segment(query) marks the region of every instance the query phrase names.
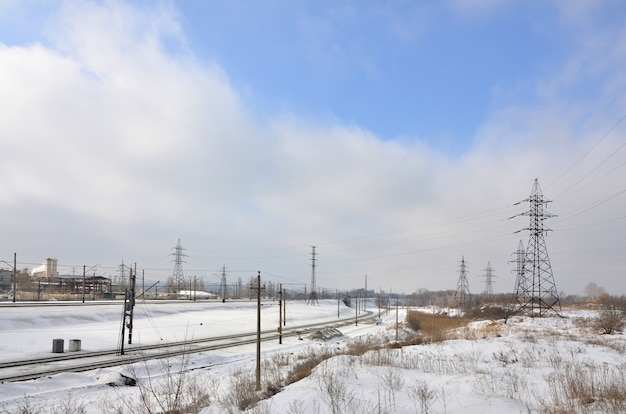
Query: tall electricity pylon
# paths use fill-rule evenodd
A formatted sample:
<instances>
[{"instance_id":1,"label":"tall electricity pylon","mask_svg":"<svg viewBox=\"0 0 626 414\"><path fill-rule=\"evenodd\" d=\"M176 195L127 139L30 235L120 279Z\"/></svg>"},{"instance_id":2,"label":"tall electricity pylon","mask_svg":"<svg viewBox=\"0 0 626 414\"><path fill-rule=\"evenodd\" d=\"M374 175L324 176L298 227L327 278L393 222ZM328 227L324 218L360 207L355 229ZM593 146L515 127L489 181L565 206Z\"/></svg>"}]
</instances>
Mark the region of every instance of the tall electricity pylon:
<instances>
[{"instance_id":1,"label":"tall electricity pylon","mask_svg":"<svg viewBox=\"0 0 626 414\"><path fill-rule=\"evenodd\" d=\"M549 201L544 199L537 179L536 178L529 198L515 204L519 204L523 202L529 202L530 210L519 215L530 217L530 226L522 230L528 230L530 234L526 250L524 256L522 273L518 275L517 286L514 288L517 312L527 311L532 316L544 316L547 312L551 311L561 316L560 298L557 291L544 237L545 233L551 230L544 227L544 220L556 216L544 210Z\"/></svg>"},{"instance_id":2,"label":"tall electricity pylon","mask_svg":"<svg viewBox=\"0 0 626 414\"><path fill-rule=\"evenodd\" d=\"M493 273L493 269L492 269L489 261L487 267L485 270L484 281L485 279L485 293L484 291L485 296L489 299L493 297L493 278L496 277Z\"/></svg>"},{"instance_id":3,"label":"tall electricity pylon","mask_svg":"<svg viewBox=\"0 0 626 414\"><path fill-rule=\"evenodd\" d=\"M316 281L316 275L315 271L316 267L316 246L312 246L312 251L311 256L312 254L311 262L312 260L311 268L312 266L311 281L311 288L308 299L307 303L310 305L319 305L317 296Z\"/></svg>"},{"instance_id":4,"label":"tall electricity pylon","mask_svg":"<svg viewBox=\"0 0 626 414\"><path fill-rule=\"evenodd\" d=\"M511 262L516 264L515 272L516 274L516 278L515 287L513 295L513 301L515 305L525 302L525 297L527 289L525 285L524 270L525 251L524 246L522 241L520 239L519 243L518 248L513 254L515 255L516 259Z\"/></svg>"},{"instance_id":5,"label":"tall electricity pylon","mask_svg":"<svg viewBox=\"0 0 626 414\"><path fill-rule=\"evenodd\" d=\"M459 278L457 285L457 289L455 295L455 299L459 307L462 308L466 307L469 303L471 298L468 281L467 280L467 270L463 255L461 263Z\"/></svg>"},{"instance_id":6,"label":"tall electricity pylon","mask_svg":"<svg viewBox=\"0 0 626 414\"><path fill-rule=\"evenodd\" d=\"M183 258L188 256L182 252L185 250L182 246L180 239L178 239L177 245L173 248L174 252L169 255L175 256L174 260L173 260L175 264L172 276L172 281L178 292L180 292L182 286L184 286L184 278L182 266L184 262Z\"/></svg>"}]
</instances>

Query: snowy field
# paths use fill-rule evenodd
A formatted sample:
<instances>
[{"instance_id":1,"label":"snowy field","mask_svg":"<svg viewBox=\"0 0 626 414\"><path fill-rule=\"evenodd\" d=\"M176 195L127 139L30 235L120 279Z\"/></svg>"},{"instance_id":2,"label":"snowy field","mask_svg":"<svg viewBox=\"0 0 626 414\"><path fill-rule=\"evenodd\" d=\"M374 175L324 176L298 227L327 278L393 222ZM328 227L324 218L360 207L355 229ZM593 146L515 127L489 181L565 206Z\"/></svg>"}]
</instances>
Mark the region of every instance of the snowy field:
<instances>
[{"instance_id":1,"label":"snowy field","mask_svg":"<svg viewBox=\"0 0 626 414\"><path fill-rule=\"evenodd\" d=\"M354 352L365 347L395 339L396 331L401 339L408 331L395 328L396 313L393 309L379 324L361 323L339 329L343 336L324 342L308 338L284 337L283 344L264 342L262 346L262 392L254 393L255 345L249 345L164 360L79 373L62 374L31 381L0 384L0 413L118 413L167 412L177 389L183 391L177 396L189 410L179 412L218 413L416 413L444 414L527 413L623 413L626 388L626 341L622 335L598 335L588 324L595 314L589 311L564 311L565 318L514 318L506 324L501 321L474 322L451 335L448 341L400 348ZM98 306L3 308L0 317L0 361L50 355L53 338L81 339L83 351L117 348L122 306L116 303ZM192 302L162 305L137 303L134 334L141 344L255 331L256 305L250 302L228 303ZM321 300L319 307L289 302L287 306L287 325L337 320L337 302ZM263 306L263 329L276 329L278 322L278 304L269 302ZM313 366L311 375L294 380L304 362L317 359L322 362ZM137 386L110 385L120 380L120 374L137 379ZM355 311L341 304L341 317L352 317ZM264 399L252 405L245 398L263 393ZM399 321L404 320L405 310L399 309Z\"/></svg>"}]
</instances>

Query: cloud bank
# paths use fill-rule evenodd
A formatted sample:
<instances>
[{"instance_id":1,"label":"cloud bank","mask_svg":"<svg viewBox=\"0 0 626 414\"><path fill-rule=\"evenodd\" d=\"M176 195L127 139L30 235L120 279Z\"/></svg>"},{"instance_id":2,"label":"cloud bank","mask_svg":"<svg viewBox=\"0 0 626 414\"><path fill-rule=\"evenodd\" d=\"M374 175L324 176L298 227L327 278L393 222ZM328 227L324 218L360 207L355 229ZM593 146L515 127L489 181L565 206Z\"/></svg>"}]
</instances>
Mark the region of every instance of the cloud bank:
<instances>
[{"instance_id":1,"label":"cloud bank","mask_svg":"<svg viewBox=\"0 0 626 414\"><path fill-rule=\"evenodd\" d=\"M433 137L405 136L383 140L362 125L286 112L266 117L255 116L218 61L200 61L189 47L179 14L173 6L142 7L116 3L67 3L50 16L45 42L0 46L0 129L2 196L0 200L1 260L16 252L22 267L33 267L47 257L56 257L67 272L83 264L99 264L104 273L114 274L120 261L135 262L154 280L165 280L173 267L171 251L179 237L187 249L186 274L212 278L224 264L230 269L229 277L246 279L259 271L283 283L306 284L310 279L310 245L318 246L317 285L333 290L360 287L367 273L371 287L411 292L419 288L455 289L461 256L469 263L471 289L482 291L481 275L489 260L496 271L495 291L512 291L514 279L511 253L529 236L513 233L528 226L527 218L508 219L526 209L512 204L527 197L537 176L547 198L555 201L548 208L560 216L545 224L556 230L547 237L558 289L580 293L589 281L626 294L620 279L624 247L624 149L626 122L620 122L620 108L626 107L626 78L619 69L626 55L626 34L623 27L596 33L588 29L581 45L543 79L525 79L526 85L493 89L494 108L481 122L467 151L449 154L428 144ZM534 97L532 104L518 98L520 89ZM562 15L564 20L580 26L579 16ZM594 90L581 86L593 81Z\"/></svg>"}]
</instances>

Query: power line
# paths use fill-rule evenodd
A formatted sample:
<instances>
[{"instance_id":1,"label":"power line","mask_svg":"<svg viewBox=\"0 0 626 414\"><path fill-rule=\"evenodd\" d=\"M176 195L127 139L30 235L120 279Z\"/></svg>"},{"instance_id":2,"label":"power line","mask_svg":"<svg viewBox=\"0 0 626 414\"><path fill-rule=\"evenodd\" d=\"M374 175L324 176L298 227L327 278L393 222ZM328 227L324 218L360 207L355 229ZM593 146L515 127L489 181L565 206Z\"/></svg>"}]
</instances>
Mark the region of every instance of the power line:
<instances>
[{"instance_id":1,"label":"power line","mask_svg":"<svg viewBox=\"0 0 626 414\"><path fill-rule=\"evenodd\" d=\"M601 136L599 140L588 150L576 161L563 173L556 179L550 184L549 184L547 188L551 187L553 185L565 176L593 151L613 130L626 118L626 114L624 114L605 134ZM564 192L568 192L571 187L569 189ZM574 186L579 183L577 182ZM606 160L602 162L603 164Z\"/></svg>"}]
</instances>

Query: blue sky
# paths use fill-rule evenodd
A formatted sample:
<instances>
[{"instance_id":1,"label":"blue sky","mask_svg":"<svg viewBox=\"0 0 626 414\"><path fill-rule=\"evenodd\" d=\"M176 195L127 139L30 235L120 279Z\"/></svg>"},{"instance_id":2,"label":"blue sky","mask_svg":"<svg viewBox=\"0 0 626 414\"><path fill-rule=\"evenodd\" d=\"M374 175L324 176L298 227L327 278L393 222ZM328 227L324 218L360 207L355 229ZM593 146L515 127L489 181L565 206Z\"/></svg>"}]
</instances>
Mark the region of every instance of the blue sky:
<instances>
[{"instance_id":1,"label":"blue sky","mask_svg":"<svg viewBox=\"0 0 626 414\"><path fill-rule=\"evenodd\" d=\"M329 117L367 129L383 139L418 136L453 153L463 151L469 144L480 121L488 112L499 86L507 88L542 74L573 40L542 26L542 21L557 11L522 6L502 7L473 16L462 16L442 5L408 2L388 3L370 2L284 2L257 2L252 6L219 2L184 2L180 4L183 24L189 24L189 45L204 60L219 60L235 86L250 95L255 110L262 114L292 111L314 117ZM532 99L531 92L522 88L513 99L517 100ZM530 8L529 16L520 19L518 12Z\"/></svg>"},{"instance_id":2,"label":"blue sky","mask_svg":"<svg viewBox=\"0 0 626 414\"><path fill-rule=\"evenodd\" d=\"M521 211L513 204L527 197L537 177L555 214L548 242L555 273L566 280L566 293L581 292L590 281L626 294L621 278L624 265L624 156L626 92L626 6L619 1L533 2L486 0L428 2L166 1L155 2L59 1L49 2L0 0L0 96L11 97L0 102L0 147L6 161L0 168L4 190L0 205L0 227L6 236L0 247L0 261L17 252L24 266L33 267L51 255L68 269L99 262L102 273L114 275L117 263L136 261L162 279L172 272L171 251L179 237L188 251L188 272L209 278L225 264L235 279L261 270L281 281L307 284L310 273L310 245L318 245L320 284L330 289L354 287L368 274L370 282L404 291L455 288L460 257L466 257L475 291L482 291L481 276L489 261L498 275L495 291L512 290L511 258L526 222L507 219Z\"/></svg>"}]
</instances>

